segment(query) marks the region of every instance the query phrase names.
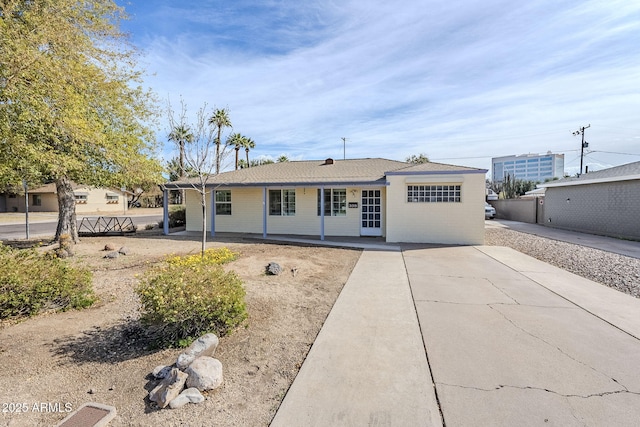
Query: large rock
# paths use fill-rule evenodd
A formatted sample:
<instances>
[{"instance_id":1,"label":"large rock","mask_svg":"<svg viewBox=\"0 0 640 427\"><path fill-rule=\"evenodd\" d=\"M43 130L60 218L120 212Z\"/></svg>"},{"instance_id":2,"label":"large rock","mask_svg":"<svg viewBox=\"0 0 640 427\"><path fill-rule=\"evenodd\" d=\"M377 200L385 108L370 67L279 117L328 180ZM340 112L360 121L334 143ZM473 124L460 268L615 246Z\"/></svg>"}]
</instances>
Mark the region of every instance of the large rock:
<instances>
[{"instance_id":1,"label":"large rock","mask_svg":"<svg viewBox=\"0 0 640 427\"><path fill-rule=\"evenodd\" d=\"M278 275L282 272L282 268L281 267L278 263L274 262L271 262L267 265L266 270L267 274L272 275Z\"/></svg>"},{"instance_id":2,"label":"large rock","mask_svg":"<svg viewBox=\"0 0 640 427\"><path fill-rule=\"evenodd\" d=\"M201 391L212 390L222 385L223 381L223 372L222 363L218 360L211 357L203 356L193 361L185 371L188 375L186 386L190 388L194 387Z\"/></svg>"},{"instance_id":3,"label":"large rock","mask_svg":"<svg viewBox=\"0 0 640 427\"><path fill-rule=\"evenodd\" d=\"M164 408L165 407L180 394L184 387L188 375L176 368L173 368L168 376L156 387L149 393L149 399L157 403L160 408Z\"/></svg>"},{"instance_id":4,"label":"large rock","mask_svg":"<svg viewBox=\"0 0 640 427\"><path fill-rule=\"evenodd\" d=\"M122 246L118 251L118 253L125 256L130 254L130 251L128 247L124 246Z\"/></svg>"},{"instance_id":5,"label":"large rock","mask_svg":"<svg viewBox=\"0 0 640 427\"><path fill-rule=\"evenodd\" d=\"M189 403L200 403L204 401L204 398L200 392L197 388L188 388L181 392L180 395L173 400L169 404L170 408L175 409L179 408Z\"/></svg>"},{"instance_id":6,"label":"large rock","mask_svg":"<svg viewBox=\"0 0 640 427\"><path fill-rule=\"evenodd\" d=\"M115 251L114 251L106 254L103 258L112 259L118 258L119 257L119 253Z\"/></svg>"},{"instance_id":7,"label":"large rock","mask_svg":"<svg viewBox=\"0 0 640 427\"><path fill-rule=\"evenodd\" d=\"M179 369L185 369L197 358L201 356L207 356L212 357L214 354L219 342L218 337L212 333L208 333L195 340L184 352L179 355L176 364Z\"/></svg>"},{"instance_id":8,"label":"large rock","mask_svg":"<svg viewBox=\"0 0 640 427\"><path fill-rule=\"evenodd\" d=\"M172 368L172 366L159 365L152 371L152 375L153 375L155 379L163 379L170 375Z\"/></svg>"}]
</instances>

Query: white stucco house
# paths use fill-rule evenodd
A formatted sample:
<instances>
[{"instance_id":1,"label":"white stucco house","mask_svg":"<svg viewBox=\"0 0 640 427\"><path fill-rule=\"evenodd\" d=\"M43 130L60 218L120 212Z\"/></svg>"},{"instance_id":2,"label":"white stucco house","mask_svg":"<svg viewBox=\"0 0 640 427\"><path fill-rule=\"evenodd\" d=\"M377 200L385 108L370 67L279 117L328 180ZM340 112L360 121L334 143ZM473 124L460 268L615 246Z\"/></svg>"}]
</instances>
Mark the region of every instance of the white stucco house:
<instances>
[{"instance_id":1,"label":"white stucco house","mask_svg":"<svg viewBox=\"0 0 640 427\"><path fill-rule=\"evenodd\" d=\"M271 234L317 236L322 240L329 236L382 236L388 242L408 242L476 245L484 243L484 194L486 170L438 163L413 164L380 158L282 162L226 172L210 177L207 184L207 229L214 237L216 232L237 232L261 234L265 237ZM177 181L162 185L166 201L170 189L186 189L186 231L202 231L202 214L199 194L188 181ZM168 233L168 213L165 202L165 233Z\"/></svg>"}]
</instances>

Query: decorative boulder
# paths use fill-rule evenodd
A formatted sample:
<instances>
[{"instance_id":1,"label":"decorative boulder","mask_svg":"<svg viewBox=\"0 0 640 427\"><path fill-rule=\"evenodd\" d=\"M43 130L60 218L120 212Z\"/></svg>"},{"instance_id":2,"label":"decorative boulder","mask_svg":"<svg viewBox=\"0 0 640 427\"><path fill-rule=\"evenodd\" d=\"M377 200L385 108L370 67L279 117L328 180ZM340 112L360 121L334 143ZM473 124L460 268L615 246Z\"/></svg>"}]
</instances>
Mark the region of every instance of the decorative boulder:
<instances>
[{"instance_id":1,"label":"decorative boulder","mask_svg":"<svg viewBox=\"0 0 640 427\"><path fill-rule=\"evenodd\" d=\"M114 259L119 257L119 253L115 251L111 252L110 252L105 255L104 258L110 259Z\"/></svg>"},{"instance_id":2,"label":"decorative boulder","mask_svg":"<svg viewBox=\"0 0 640 427\"><path fill-rule=\"evenodd\" d=\"M176 364L179 369L185 369L197 358L201 356L206 356L213 357L219 342L218 337L212 333L208 333L195 340L184 352L179 355Z\"/></svg>"},{"instance_id":3,"label":"decorative boulder","mask_svg":"<svg viewBox=\"0 0 640 427\"><path fill-rule=\"evenodd\" d=\"M200 392L197 388L188 388L181 392L179 396L174 399L169 403L169 407L173 409L179 408L189 403L195 403L195 404L203 402L204 398Z\"/></svg>"},{"instance_id":4,"label":"decorative boulder","mask_svg":"<svg viewBox=\"0 0 640 427\"><path fill-rule=\"evenodd\" d=\"M266 270L267 274L272 275L278 275L282 272L282 268L281 267L278 263L274 262L271 262L267 265Z\"/></svg>"},{"instance_id":5,"label":"decorative boulder","mask_svg":"<svg viewBox=\"0 0 640 427\"><path fill-rule=\"evenodd\" d=\"M107 243L104 248L104 251L114 251L116 250L115 246L111 243Z\"/></svg>"},{"instance_id":6,"label":"decorative boulder","mask_svg":"<svg viewBox=\"0 0 640 427\"><path fill-rule=\"evenodd\" d=\"M173 368L168 376L162 380L162 382L149 393L149 399L157 403L160 408L164 408L165 407L180 394L184 387L188 375L176 368Z\"/></svg>"},{"instance_id":7,"label":"decorative boulder","mask_svg":"<svg viewBox=\"0 0 640 427\"><path fill-rule=\"evenodd\" d=\"M222 363L218 360L211 357L203 356L193 361L185 371L188 376L186 384L190 388L196 388L201 391L212 390L219 387L223 382L223 374Z\"/></svg>"},{"instance_id":8,"label":"decorative boulder","mask_svg":"<svg viewBox=\"0 0 640 427\"><path fill-rule=\"evenodd\" d=\"M118 250L118 252L119 254L124 255L129 255L130 251L128 247L124 246Z\"/></svg>"},{"instance_id":9,"label":"decorative boulder","mask_svg":"<svg viewBox=\"0 0 640 427\"><path fill-rule=\"evenodd\" d=\"M152 374L155 379L163 379L167 377L171 372L172 368L171 366L159 365L152 371Z\"/></svg>"}]
</instances>

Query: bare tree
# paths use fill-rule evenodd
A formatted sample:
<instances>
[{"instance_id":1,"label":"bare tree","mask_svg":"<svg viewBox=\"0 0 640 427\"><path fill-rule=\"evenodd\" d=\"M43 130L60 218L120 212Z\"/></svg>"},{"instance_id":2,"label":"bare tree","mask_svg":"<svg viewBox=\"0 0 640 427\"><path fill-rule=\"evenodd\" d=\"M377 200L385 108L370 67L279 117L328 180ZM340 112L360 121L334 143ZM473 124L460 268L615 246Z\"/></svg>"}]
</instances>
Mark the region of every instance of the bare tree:
<instances>
[{"instance_id":1,"label":"bare tree","mask_svg":"<svg viewBox=\"0 0 640 427\"><path fill-rule=\"evenodd\" d=\"M212 192L211 197L214 197L213 191L207 187L210 178L215 175L216 166L219 165L220 158L216 154L216 128L208 123L208 118L212 114L207 112L207 103L196 112L195 123L189 126L192 136L191 142L185 146L184 157L185 161L185 165L191 172L189 180L191 186L200 196L202 212L202 227L201 254L203 258L206 247L206 217L207 205L206 200L207 192ZM171 128L174 129L176 124L173 111L169 108L169 119ZM186 121L186 108L183 104L179 123L184 124Z\"/></svg>"}]
</instances>

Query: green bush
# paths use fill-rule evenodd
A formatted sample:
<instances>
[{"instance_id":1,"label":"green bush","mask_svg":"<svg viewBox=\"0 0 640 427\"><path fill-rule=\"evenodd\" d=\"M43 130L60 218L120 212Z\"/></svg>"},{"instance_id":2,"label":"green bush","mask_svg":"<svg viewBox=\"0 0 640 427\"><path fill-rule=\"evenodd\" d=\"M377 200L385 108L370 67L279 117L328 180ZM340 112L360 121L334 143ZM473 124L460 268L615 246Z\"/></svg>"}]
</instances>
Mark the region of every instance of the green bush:
<instances>
[{"instance_id":1,"label":"green bush","mask_svg":"<svg viewBox=\"0 0 640 427\"><path fill-rule=\"evenodd\" d=\"M171 206L169 212L169 228L173 228L183 226L186 224L186 207L182 206ZM158 224L159 228L162 229L164 224L164 220L160 220Z\"/></svg>"},{"instance_id":2,"label":"green bush","mask_svg":"<svg viewBox=\"0 0 640 427\"><path fill-rule=\"evenodd\" d=\"M91 284L91 272L86 269L73 267L65 261L46 254L40 254L34 249L25 249L17 250L0 244L0 319L32 316L44 310L56 310L62 311L72 308L76 309L88 307L96 301Z\"/></svg>"},{"instance_id":3,"label":"green bush","mask_svg":"<svg viewBox=\"0 0 640 427\"><path fill-rule=\"evenodd\" d=\"M210 257L206 257L204 261L199 262L193 257L184 257L186 262L179 262L176 257L171 257L172 262L166 262L156 268L151 269L141 281L136 290L141 300L142 308L141 322L150 328L157 345L165 347L183 347L203 334L212 332L222 337L230 332L247 318L245 299L245 293L242 282L235 272L225 272L221 266Z\"/></svg>"}]
</instances>

